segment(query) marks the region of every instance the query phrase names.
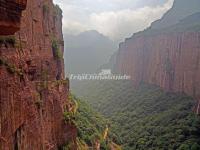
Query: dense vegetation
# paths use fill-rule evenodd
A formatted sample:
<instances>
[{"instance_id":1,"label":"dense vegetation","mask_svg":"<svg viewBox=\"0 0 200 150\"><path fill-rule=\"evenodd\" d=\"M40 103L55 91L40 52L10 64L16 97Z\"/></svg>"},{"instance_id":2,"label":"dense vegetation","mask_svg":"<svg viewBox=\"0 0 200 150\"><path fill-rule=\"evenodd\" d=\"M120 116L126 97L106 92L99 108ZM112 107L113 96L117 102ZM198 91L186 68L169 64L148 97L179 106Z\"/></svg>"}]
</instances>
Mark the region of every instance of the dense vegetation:
<instances>
[{"instance_id":1,"label":"dense vegetation","mask_svg":"<svg viewBox=\"0 0 200 150\"><path fill-rule=\"evenodd\" d=\"M111 144L116 147L118 146L110 140L108 136L105 137L105 131L109 131L108 124L109 124L108 120L103 117L103 116L96 112L87 104L83 101L78 99L74 96L70 95L69 99L75 104L74 107L76 107L75 111L73 112L64 112L64 118L66 122L72 123L77 127L78 131L78 135L77 140L76 142L78 146L78 150L87 150L91 148L94 149L96 142L100 143L101 147L101 150L110 150L110 148ZM62 148L62 150L69 150L72 148L70 148L73 143L68 143L67 145Z\"/></svg>"},{"instance_id":2,"label":"dense vegetation","mask_svg":"<svg viewBox=\"0 0 200 150\"><path fill-rule=\"evenodd\" d=\"M62 53L59 47L59 45L57 40L55 40L55 37L52 41L52 49L54 58L60 60L62 57Z\"/></svg>"},{"instance_id":3,"label":"dense vegetation","mask_svg":"<svg viewBox=\"0 0 200 150\"><path fill-rule=\"evenodd\" d=\"M91 146L97 139L101 140L102 138L103 133L106 128L107 122L108 121L99 114L93 110L92 111L91 107L84 102L80 100L77 100L79 107L77 114L76 123L77 123L78 131L78 137L82 140L86 142L86 144Z\"/></svg>"},{"instance_id":4,"label":"dense vegetation","mask_svg":"<svg viewBox=\"0 0 200 150\"><path fill-rule=\"evenodd\" d=\"M118 81L108 81L104 82L100 82L93 82L85 83L81 86L79 84L80 91L77 87L73 91L93 106L97 110L111 120L112 130L113 133L118 136L111 135L113 141L122 144L124 150L177 150L200 150L200 118L191 112L195 103L195 102L192 98L182 94L176 94L164 92L159 87L142 84L136 90L129 81L124 82Z\"/></svg>"},{"instance_id":5,"label":"dense vegetation","mask_svg":"<svg viewBox=\"0 0 200 150\"><path fill-rule=\"evenodd\" d=\"M9 45L13 47L15 47L16 43L16 39L15 36L0 36L0 48L4 43L5 47L9 47L7 46Z\"/></svg>"}]
</instances>

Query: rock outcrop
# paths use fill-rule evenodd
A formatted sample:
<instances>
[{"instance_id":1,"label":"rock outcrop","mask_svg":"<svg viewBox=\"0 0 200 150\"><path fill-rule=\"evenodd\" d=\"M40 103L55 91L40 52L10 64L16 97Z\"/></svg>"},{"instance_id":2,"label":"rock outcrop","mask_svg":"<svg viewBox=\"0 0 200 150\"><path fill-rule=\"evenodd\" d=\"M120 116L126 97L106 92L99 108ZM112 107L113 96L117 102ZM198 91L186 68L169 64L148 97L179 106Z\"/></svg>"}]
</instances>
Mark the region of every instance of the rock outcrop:
<instances>
[{"instance_id":1,"label":"rock outcrop","mask_svg":"<svg viewBox=\"0 0 200 150\"><path fill-rule=\"evenodd\" d=\"M200 21L196 18L200 18L200 13L194 14L181 21L177 24L161 30L159 29L152 29L152 27L142 32L136 33L130 38L125 40L125 42L120 44L118 53L116 58L115 69L114 67L115 72L124 73L130 75L135 84L137 85L142 82L158 85L164 89L168 91L175 92L181 92L185 93L194 97L200 101ZM178 0L174 2L178 6L178 1L181 8L182 1ZM196 110L197 113L200 113L199 104L198 103ZM187 7L190 7L189 1L187 1ZM165 20L160 21L165 23ZM170 14L170 11L167 13Z\"/></svg>"},{"instance_id":2,"label":"rock outcrop","mask_svg":"<svg viewBox=\"0 0 200 150\"><path fill-rule=\"evenodd\" d=\"M63 116L63 112L68 110L70 103L68 99L69 87L69 81L64 79L64 69L63 52L64 48L62 32L62 13L59 7L53 4L52 0L28 0L26 9L22 14L22 18L18 18L16 21L12 20L12 16L6 17L4 22L9 22L10 19L12 24L16 28L11 31L15 32L18 27L19 20L21 19L20 31L19 31L12 36L0 36L0 150L7 150L16 149L25 150L57 150L67 143L72 143L76 138L77 131L76 127L72 124L65 122ZM19 5L11 5L10 1L1 0L1 5L4 2L9 2L6 6L6 10L11 8L16 9L21 11L24 7L21 8ZM5 27L1 18L0 27L1 32Z\"/></svg>"},{"instance_id":3,"label":"rock outcrop","mask_svg":"<svg viewBox=\"0 0 200 150\"><path fill-rule=\"evenodd\" d=\"M26 8L27 0L0 0L0 31L0 35L11 35L13 34L20 29L20 23L22 11Z\"/></svg>"}]
</instances>

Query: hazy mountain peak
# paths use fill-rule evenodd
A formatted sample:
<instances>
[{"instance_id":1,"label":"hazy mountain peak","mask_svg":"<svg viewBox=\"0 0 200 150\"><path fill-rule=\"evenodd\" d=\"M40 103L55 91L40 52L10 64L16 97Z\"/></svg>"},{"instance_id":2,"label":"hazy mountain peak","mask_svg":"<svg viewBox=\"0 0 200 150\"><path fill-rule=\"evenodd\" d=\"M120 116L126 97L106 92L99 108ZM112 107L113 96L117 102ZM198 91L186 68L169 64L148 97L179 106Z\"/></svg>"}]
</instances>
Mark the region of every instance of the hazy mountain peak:
<instances>
[{"instance_id":1,"label":"hazy mountain peak","mask_svg":"<svg viewBox=\"0 0 200 150\"><path fill-rule=\"evenodd\" d=\"M107 37L100 33L95 30L90 30L81 33L77 35L65 35L65 55L66 61L65 59L66 66L66 70L71 73L92 73L96 72L99 67L106 62L107 62L109 58L117 48L117 44L115 43Z\"/></svg>"},{"instance_id":2,"label":"hazy mountain peak","mask_svg":"<svg viewBox=\"0 0 200 150\"><path fill-rule=\"evenodd\" d=\"M151 27L152 29L156 29L165 28L178 23L178 22L186 17L187 17L195 13L200 12L200 0L175 0L172 8L165 14L164 15L161 19L156 21L152 23Z\"/></svg>"},{"instance_id":3,"label":"hazy mountain peak","mask_svg":"<svg viewBox=\"0 0 200 150\"><path fill-rule=\"evenodd\" d=\"M104 36L96 30L88 30L83 32L82 32L78 35L86 35L84 34L91 35L100 35Z\"/></svg>"}]
</instances>

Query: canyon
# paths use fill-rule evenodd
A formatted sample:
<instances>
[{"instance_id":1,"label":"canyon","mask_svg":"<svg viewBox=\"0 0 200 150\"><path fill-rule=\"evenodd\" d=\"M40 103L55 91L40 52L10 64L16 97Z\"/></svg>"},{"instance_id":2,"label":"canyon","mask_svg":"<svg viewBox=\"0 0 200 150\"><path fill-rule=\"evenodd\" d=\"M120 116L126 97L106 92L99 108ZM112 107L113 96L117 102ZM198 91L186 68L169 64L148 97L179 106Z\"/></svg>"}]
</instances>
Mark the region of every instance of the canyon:
<instances>
[{"instance_id":1,"label":"canyon","mask_svg":"<svg viewBox=\"0 0 200 150\"><path fill-rule=\"evenodd\" d=\"M122 147L127 150L138 149L146 149L150 145L154 148L166 148L177 149L185 146L199 150L199 118L195 115L200 113L200 12L198 5L193 5L194 3L199 4L199 0L190 0L193 2L188 2L188 0L175 0L173 7L159 20L155 22L146 30L136 33L119 45L119 50L111 57L110 64L106 64L101 67L111 67L115 73L131 75L131 81L119 82L91 82L88 84L93 84L88 91L87 84L80 86L80 93L86 93L84 97L86 102L90 103L99 113L94 111L85 103L74 96L70 92L70 83L69 79L65 77L63 53L64 53L64 42L62 30L62 11L58 5L53 4L53 0L0 0L0 98L0 150L60 150L65 149L76 150L93 149L97 150L104 149L121 150ZM103 37L103 41L112 47L112 42L95 31L90 31L93 35ZM180 7L185 14L179 13L174 18L173 14L179 12ZM76 43L69 40L68 44L73 43L69 48L77 46ZM83 42L89 50L88 45L91 43L86 40L89 43ZM195 104L194 115L191 110ZM82 53L78 57L83 58Z\"/></svg>"},{"instance_id":2,"label":"canyon","mask_svg":"<svg viewBox=\"0 0 200 150\"><path fill-rule=\"evenodd\" d=\"M157 85L161 87L167 91L172 92L184 93L188 95L193 96L196 100L197 106L196 104L195 112L199 115L200 87L200 32L199 27L200 23L198 18L200 17L199 13L195 13L191 15L191 11L184 19L181 13L174 14L181 14L180 16L176 18L176 22L170 21L174 19L174 15L173 13L175 7L178 12L184 11L184 6L183 8L181 4L187 4L187 8L188 10L191 2L185 1L182 3L182 1L176 0L173 7L166 13L162 19L153 23L150 27L143 31L136 33L131 37L126 39L124 42L119 45L119 49L115 57L114 70L119 73L130 75L134 84L137 86L142 82L150 84ZM170 22L169 26L165 25L161 30L162 22ZM195 4L192 0L191 5ZM177 10L179 7L181 11Z\"/></svg>"},{"instance_id":3,"label":"canyon","mask_svg":"<svg viewBox=\"0 0 200 150\"><path fill-rule=\"evenodd\" d=\"M62 146L69 142L74 143L77 136L77 130L75 125L65 121L63 117L63 112L71 110L72 104L68 98L69 92L69 82L64 75L64 61L63 57L64 45L62 31L62 11L58 6L53 4L52 0L33 0L9 1L1 0L0 11L0 27L1 31L0 46L0 149L3 150L19 149L24 150L57 149L62 148ZM76 149L76 144L74 144L71 149Z\"/></svg>"}]
</instances>

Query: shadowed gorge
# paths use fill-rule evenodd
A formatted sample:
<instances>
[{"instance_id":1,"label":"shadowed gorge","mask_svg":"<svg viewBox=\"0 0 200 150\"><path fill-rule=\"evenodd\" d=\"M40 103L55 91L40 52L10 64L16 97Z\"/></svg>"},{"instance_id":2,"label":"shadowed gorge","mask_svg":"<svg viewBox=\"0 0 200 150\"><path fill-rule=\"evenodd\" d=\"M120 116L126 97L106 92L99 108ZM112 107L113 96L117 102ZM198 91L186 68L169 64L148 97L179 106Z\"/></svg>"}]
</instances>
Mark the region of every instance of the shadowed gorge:
<instances>
[{"instance_id":1,"label":"shadowed gorge","mask_svg":"<svg viewBox=\"0 0 200 150\"><path fill-rule=\"evenodd\" d=\"M199 64L200 38L199 34L200 30L199 13L200 11L198 5L199 1L194 0L190 1L175 0L173 7L159 20L155 22L148 28L143 31L134 34L119 45L119 49L111 58L109 63L103 66L109 66L113 73L117 73L131 75L131 80L125 81L79 81L79 85L71 84L75 94L87 102L100 113L110 120L112 125L111 130L113 141L122 145L122 149L129 150L146 149L150 150L157 149L196 150L200 149L199 108Z\"/></svg>"},{"instance_id":2,"label":"shadowed gorge","mask_svg":"<svg viewBox=\"0 0 200 150\"><path fill-rule=\"evenodd\" d=\"M0 150L200 150L200 14L200 0L153 0L145 1L103 0L97 1L89 0L85 1L79 0L68 1L56 0L0 0ZM135 28L144 29L127 38L116 47L116 42L124 33L130 29L130 34ZM147 29L142 28L141 22L150 25ZM150 24L153 20L164 14L162 18Z\"/></svg>"},{"instance_id":3,"label":"shadowed gorge","mask_svg":"<svg viewBox=\"0 0 200 150\"><path fill-rule=\"evenodd\" d=\"M181 93L176 93L166 92L156 86L144 84L140 84L136 89L130 81L106 81L102 82L94 81L92 82L84 82L77 88L73 91L80 94L79 97L83 99L99 112L105 116L106 118L110 120L111 128L111 134L112 140L121 145L123 150L128 150L138 149L142 150L167 149L189 150L189 149L198 150L200 147L199 135L200 137L200 118L193 113L195 103L194 99ZM82 90L83 86L85 90Z\"/></svg>"}]
</instances>

